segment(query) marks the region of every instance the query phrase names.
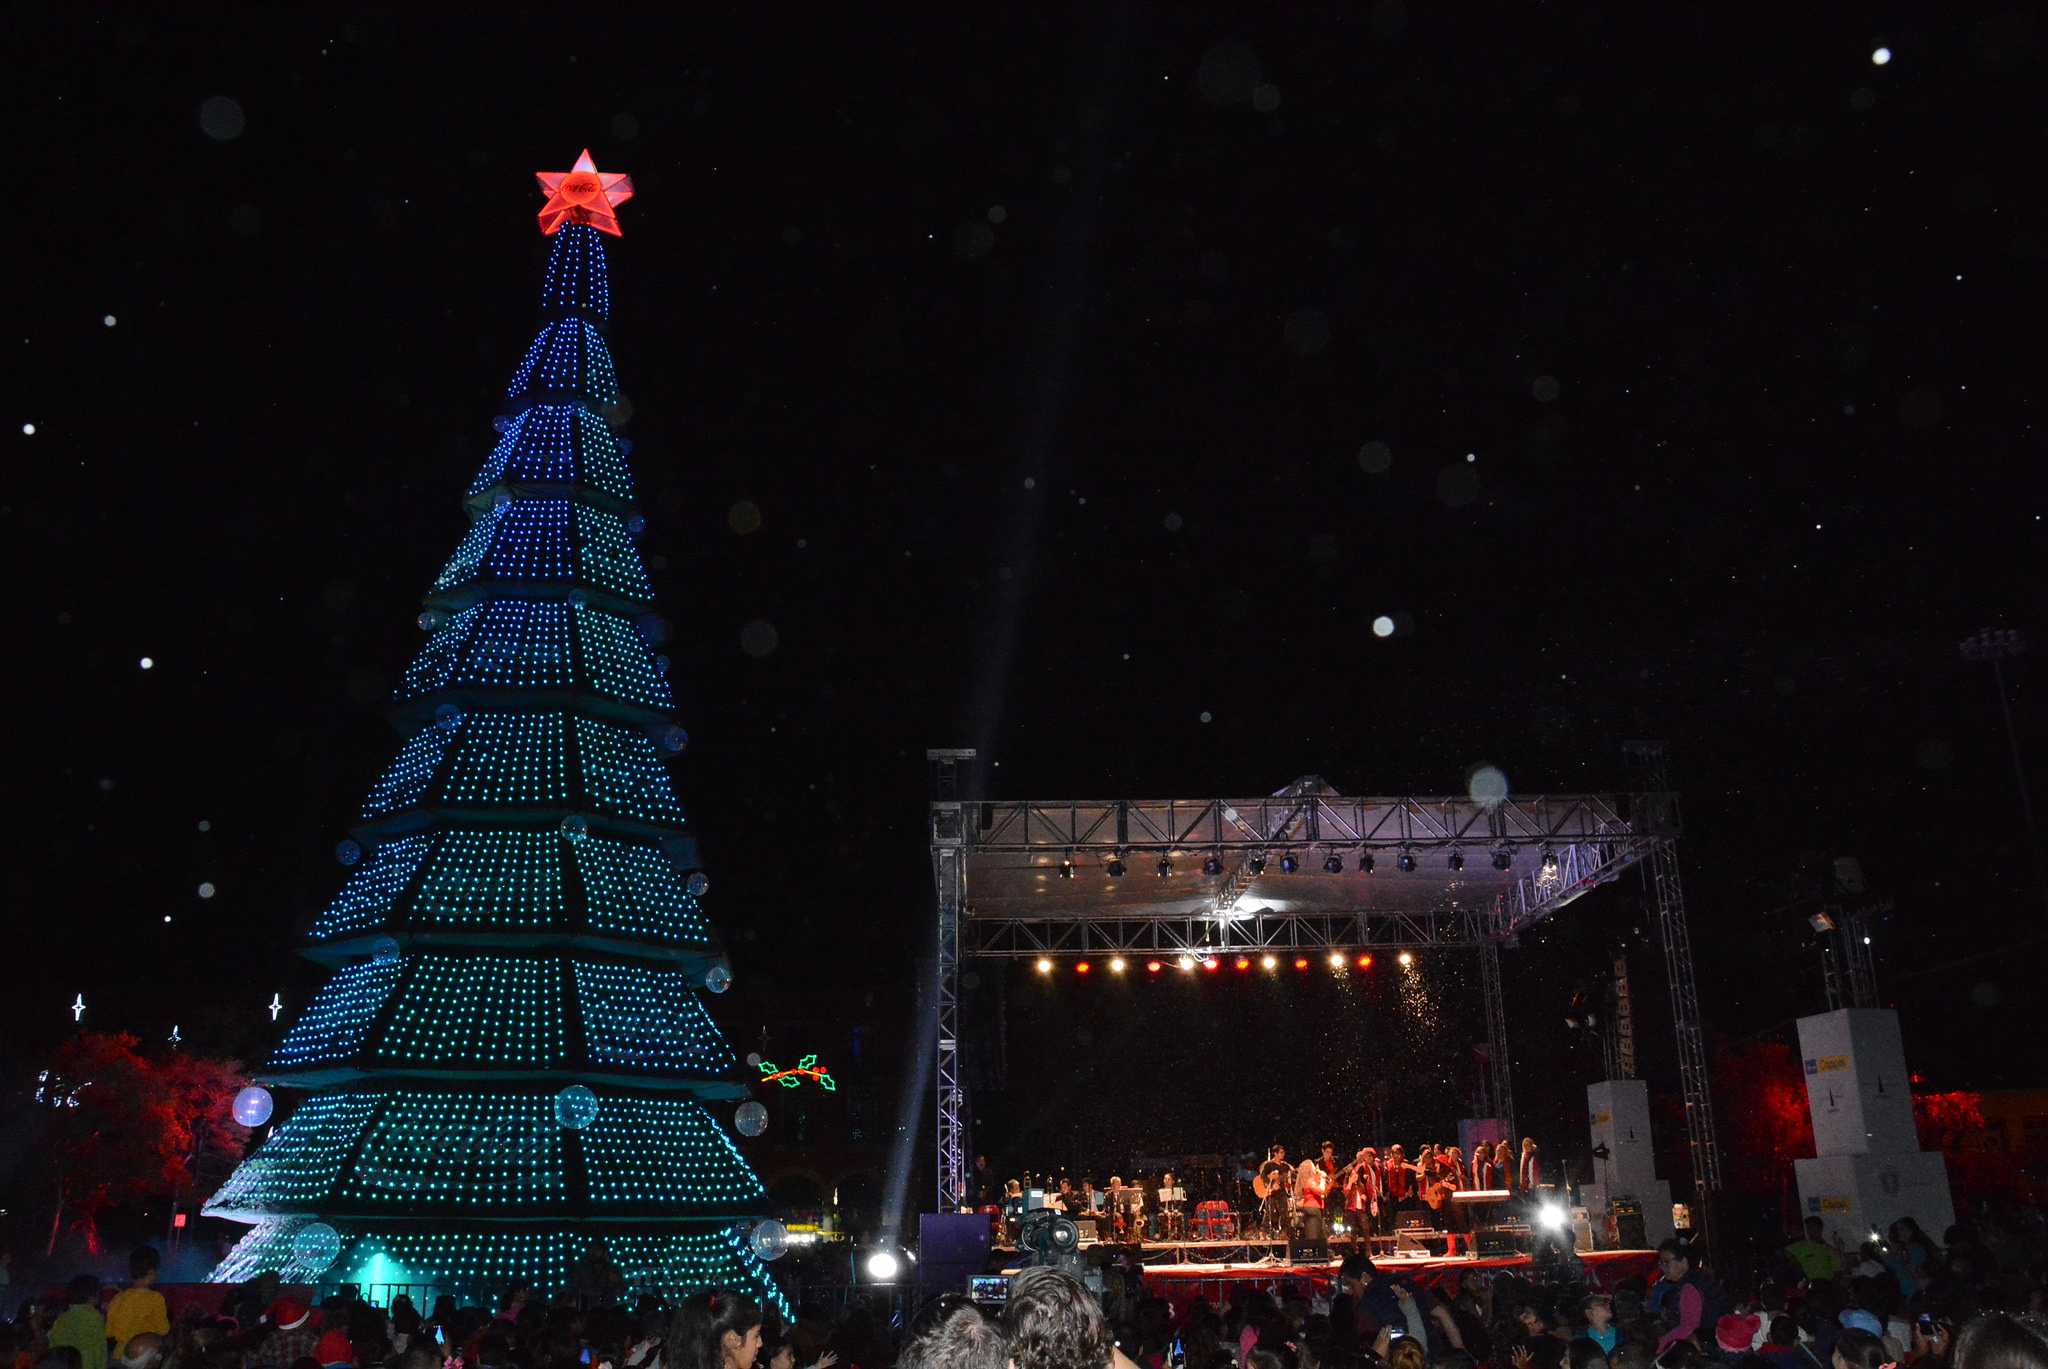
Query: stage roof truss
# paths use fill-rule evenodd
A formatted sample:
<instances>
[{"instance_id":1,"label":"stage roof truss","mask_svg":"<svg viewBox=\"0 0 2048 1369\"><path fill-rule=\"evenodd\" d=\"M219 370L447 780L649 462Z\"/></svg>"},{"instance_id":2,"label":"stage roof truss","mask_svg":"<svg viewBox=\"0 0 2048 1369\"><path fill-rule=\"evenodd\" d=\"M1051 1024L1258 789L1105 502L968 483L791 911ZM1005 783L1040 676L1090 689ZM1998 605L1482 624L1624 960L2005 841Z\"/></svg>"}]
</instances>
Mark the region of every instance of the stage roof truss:
<instances>
[{"instance_id":1,"label":"stage roof truss","mask_svg":"<svg viewBox=\"0 0 2048 1369\"><path fill-rule=\"evenodd\" d=\"M1346 797L1320 792L1234 800L1003 802L934 806L935 823L962 852L962 955L1000 956L1175 953L1205 947L1225 950L1472 946L1507 940L1644 859L1661 835L1637 831L1610 795L1541 795L1489 804L1462 797ZM1366 852L1375 860L1371 875L1356 868ZM1341 874L1321 868L1331 855L1339 858ZM1415 870L1397 868L1403 854L1414 857ZM1211 858L1220 866L1216 876L1200 873ZM1448 866L1454 850L1465 862L1457 871Z\"/></svg>"},{"instance_id":2,"label":"stage roof truss","mask_svg":"<svg viewBox=\"0 0 2048 1369\"><path fill-rule=\"evenodd\" d=\"M1314 914L1274 915L1254 913L1223 919L965 919L963 955L1023 958L1054 956L1219 956L1287 951L1398 950L1478 946L1498 932L1490 913L1468 912L1375 914L1369 916Z\"/></svg>"},{"instance_id":3,"label":"stage roof truss","mask_svg":"<svg viewBox=\"0 0 2048 1369\"><path fill-rule=\"evenodd\" d=\"M1629 743L1644 789L1624 796L1570 794L1483 801L1464 796L1351 798L1336 794L1317 776L1305 776L1274 796L1236 800L974 801L960 797L973 750L932 749L931 841L937 912L935 1051L938 1193L942 1211L967 1200L971 1112L962 1080L957 1027L961 963L971 957L1159 960L1291 953L1458 948L1476 952L1487 1016L1488 1049L1483 1106L1515 1133L1499 952L1521 932L1638 865L1653 891L1672 992L1696 1188L1703 1200L1721 1185L1703 1041L1676 850L1681 825L1660 742Z\"/></svg>"}]
</instances>

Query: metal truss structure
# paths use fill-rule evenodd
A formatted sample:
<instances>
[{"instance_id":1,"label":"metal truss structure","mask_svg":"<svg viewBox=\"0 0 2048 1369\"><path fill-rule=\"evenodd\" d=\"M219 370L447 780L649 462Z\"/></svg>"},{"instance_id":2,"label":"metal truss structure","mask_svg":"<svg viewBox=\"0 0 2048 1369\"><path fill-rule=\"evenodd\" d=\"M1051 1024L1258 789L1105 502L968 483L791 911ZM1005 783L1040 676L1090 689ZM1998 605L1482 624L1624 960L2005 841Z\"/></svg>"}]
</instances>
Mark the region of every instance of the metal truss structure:
<instances>
[{"instance_id":1,"label":"metal truss structure","mask_svg":"<svg viewBox=\"0 0 2048 1369\"><path fill-rule=\"evenodd\" d=\"M931 843L938 912L937 1185L940 1210L957 1210L967 1198L970 1115L958 1055L958 979L961 960L971 957L1199 956L1254 951L1453 949L1477 953L1488 1030L1487 1102L1512 1130L1513 1108L1498 952L1524 931L1638 864L1653 871L1662 915L1667 887L1672 905L1665 930L1683 1060L1701 1035L1675 860L1677 800L1662 788L1621 801L1602 795L1540 795L1488 803L1464 796L1347 798L1310 776L1271 796L1236 800L962 801L958 767L972 762L972 751L932 751ZM1689 1123L1703 1124L1710 1169L1700 1168L1700 1125L1693 1125L1696 1175L1719 1187L1703 1067L1684 1071ZM1670 959L1674 918L1684 957Z\"/></svg>"}]
</instances>

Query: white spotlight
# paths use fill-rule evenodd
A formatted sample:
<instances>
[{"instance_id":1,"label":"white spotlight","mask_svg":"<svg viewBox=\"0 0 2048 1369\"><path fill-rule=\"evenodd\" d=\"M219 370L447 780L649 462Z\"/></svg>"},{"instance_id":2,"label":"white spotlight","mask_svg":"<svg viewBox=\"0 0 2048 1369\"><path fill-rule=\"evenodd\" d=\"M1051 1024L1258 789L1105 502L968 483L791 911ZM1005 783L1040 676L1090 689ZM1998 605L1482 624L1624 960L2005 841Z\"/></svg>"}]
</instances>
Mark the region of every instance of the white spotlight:
<instances>
[{"instance_id":1,"label":"white spotlight","mask_svg":"<svg viewBox=\"0 0 2048 1369\"><path fill-rule=\"evenodd\" d=\"M1873 51L1871 58L1874 65L1882 66L1888 64L1892 56L1891 49L1881 46Z\"/></svg>"},{"instance_id":2,"label":"white spotlight","mask_svg":"<svg viewBox=\"0 0 2048 1369\"><path fill-rule=\"evenodd\" d=\"M897 1276L901 1267L900 1262L894 1254L885 1250L879 1250L870 1255L866 1263L866 1271L870 1278L878 1282L889 1282Z\"/></svg>"},{"instance_id":3,"label":"white spotlight","mask_svg":"<svg viewBox=\"0 0 2048 1369\"><path fill-rule=\"evenodd\" d=\"M1539 1208L1538 1217L1539 1223L1547 1229L1554 1231L1563 1231L1570 1222L1569 1212L1563 1206L1555 1204L1544 1204Z\"/></svg>"}]
</instances>

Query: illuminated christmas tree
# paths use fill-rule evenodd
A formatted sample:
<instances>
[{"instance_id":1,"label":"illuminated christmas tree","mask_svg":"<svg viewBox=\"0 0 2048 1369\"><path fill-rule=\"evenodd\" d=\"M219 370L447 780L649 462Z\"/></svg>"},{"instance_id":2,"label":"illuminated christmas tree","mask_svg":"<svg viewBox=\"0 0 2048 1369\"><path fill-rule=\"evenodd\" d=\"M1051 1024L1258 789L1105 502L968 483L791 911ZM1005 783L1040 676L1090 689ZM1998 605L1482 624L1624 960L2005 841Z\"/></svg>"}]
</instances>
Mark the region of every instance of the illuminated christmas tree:
<instances>
[{"instance_id":1,"label":"illuminated christmas tree","mask_svg":"<svg viewBox=\"0 0 2048 1369\"><path fill-rule=\"evenodd\" d=\"M622 441L606 422L619 394L602 333L610 308L602 233L619 234L614 208L633 192L625 176L597 172L586 151L572 172L543 174L542 231L552 236L538 334L510 385L498 442L464 500L473 525L431 588L419 624L432 634L398 687L393 719L406 739L336 854L353 874L312 928L306 955L336 971L257 1078L310 1093L207 1205L208 1214L256 1223L211 1276L221 1282L275 1269L289 1281L558 1286L598 1248L635 1289L750 1288L781 1304L755 1249L779 1253L768 1229L752 1234L771 1204L720 1121L746 1091L700 996L731 981L702 904L708 883L664 763L684 750L648 581L633 540L642 528ZM743 1104L735 1120L758 1131L759 1104Z\"/></svg>"}]
</instances>

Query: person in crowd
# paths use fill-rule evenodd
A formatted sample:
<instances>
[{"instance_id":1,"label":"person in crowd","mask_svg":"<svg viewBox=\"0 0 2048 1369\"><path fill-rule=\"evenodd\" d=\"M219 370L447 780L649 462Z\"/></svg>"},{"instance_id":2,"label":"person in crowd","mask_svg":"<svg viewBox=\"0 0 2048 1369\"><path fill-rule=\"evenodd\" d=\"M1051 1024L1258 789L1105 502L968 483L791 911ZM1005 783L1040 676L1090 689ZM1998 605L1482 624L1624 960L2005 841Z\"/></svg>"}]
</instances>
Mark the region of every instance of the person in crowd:
<instances>
[{"instance_id":1,"label":"person in crowd","mask_svg":"<svg viewBox=\"0 0 2048 1369\"><path fill-rule=\"evenodd\" d=\"M1696 1265L1691 1247L1684 1241L1674 1237L1659 1243L1657 1261L1662 1283L1670 1286L1672 1325L1656 1343L1660 1358L1673 1344L1691 1339L1704 1328L1713 1328L1730 1309L1725 1294L1707 1272Z\"/></svg>"},{"instance_id":2,"label":"person in crowd","mask_svg":"<svg viewBox=\"0 0 2048 1369\"><path fill-rule=\"evenodd\" d=\"M309 1309L296 1298L284 1297L271 1304L262 1317L267 1332L250 1357L250 1369L289 1369L300 1359L312 1356L320 1336Z\"/></svg>"},{"instance_id":3,"label":"person in crowd","mask_svg":"<svg viewBox=\"0 0 2048 1369\"><path fill-rule=\"evenodd\" d=\"M1833 1369L1879 1369L1886 1363L1885 1350L1880 1337L1858 1326L1846 1326L1834 1345Z\"/></svg>"},{"instance_id":4,"label":"person in crowd","mask_svg":"<svg viewBox=\"0 0 2048 1369\"><path fill-rule=\"evenodd\" d=\"M1955 1338L1950 1357L1951 1369L2048 1369L2048 1339L2040 1332L2003 1313L1989 1312L1979 1316L1962 1326Z\"/></svg>"},{"instance_id":5,"label":"person in crowd","mask_svg":"<svg viewBox=\"0 0 2048 1369\"><path fill-rule=\"evenodd\" d=\"M1008 1341L1007 1363L1015 1369L1104 1369L1115 1358L1114 1340L1097 1301L1082 1282L1068 1271L1048 1266L1031 1266L1013 1277L1002 1317L1002 1329Z\"/></svg>"},{"instance_id":6,"label":"person in crowd","mask_svg":"<svg viewBox=\"0 0 2048 1369\"><path fill-rule=\"evenodd\" d=\"M108 1303L104 1313L106 1334L114 1353L123 1355L131 1339L146 1333L165 1338L171 1333L167 1305L162 1294L156 1290L161 1264L159 1252L151 1246L140 1246L129 1257L129 1284Z\"/></svg>"},{"instance_id":7,"label":"person in crowd","mask_svg":"<svg viewBox=\"0 0 2048 1369\"><path fill-rule=\"evenodd\" d=\"M1811 1215L1804 1218L1802 1238L1786 1246L1783 1252L1797 1264L1805 1283L1831 1282L1840 1274L1842 1266L1841 1255L1824 1239L1824 1224L1821 1216Z\"/></svg>"},{"instance_id":8,"label":"person in crowd","mask_svg":"<svg viewBox=\"0 0 2048 1369\"><path fill-rule=\"evenodd\" d=\"M672 1319L666 1341L666 1369L753 1369L762 1344L763 1316L759 1304L739 1292L721 1290L691 1295Z\"/></svg>"},{"instance_id":9,"label":"person in crowd","mask_svg":"<svg viewBox=\"0 0 2048 1369\"><path fill-rule=\"evenodd\" d=\"M896 1363L896 1369L1005 1369L1008 1358L1007 1344L1001 1331L974 1303L958 1294L932 1300L913 1322L908 1339Z\"/></svg>"},{"instance_id":10,"label":"person in crowd","mask_svg":"<svg viewBox=\"0 0 2048 1369\"><path fill-rule=\"evenodd\" d=\"M1780 1313L1772 1318L1767 1329L1765 1341L1758 1351L1759 1356L1767 1361L1771 1369L1807 1369L1801 1362L1797 1319L1787 1313Z\"/></svg>"},{"instance_id":11,"label":"person in crowd","mask_svg":"<svg viewBox=\"0 0 2048 1369\"><path fill-rule=\"evenodd\" d=\"M1761 1327L1761 1318L1753 1314L1729 1313L1720 1317L1714 1326L1715 1346L1721 1358L1731 1364L1749 1355Z\"/></svg>"},{"instance_id":12,"label":"person in crowd","mask_svg":"<svg viewBox=\"0 0 2048 1369\"><path fill-rule=\"evenodd\" d=\"M1339 1279L1355 1286L1354 1297L1359 1311L1357 1341L1372 1344L1381 1329L1388 1329L1395 1338L1406 1337L1416 1340L1432 1362L1454 1350L1465 1349L1463 1333L1447 1308L1425 1289L1404 1277L1384 1275L1368 1255L1354 1252L1340 1264Z\"/></svg>"},{"instance_id":13,"label":"person in crowd","mask_svg":"<svg viewBox=\"0 0 2048 1369\"><path fill-rule=\"evenodd\" d=\"M1583 1324L1578 1337L1594 1343L1605 1357L1611 1355L1619 1342L1620 1334L1614 1323L1613 1299L1605 1293L1592 1293L1585 1296L1580 1302L1580 1314Z\"/></svg>"},{"instance_id":14,"label":"person in crowd","mask_svg":"<svg viewBox=\"0 0 2048 1369\"><path fill-rule=\"evenodd\" d=\"M83 1369L106 1369L109 1359L105 1317L96 1305L101 1285L97 1278L89 1274L79 1274L72 1278L68 1287L68 1306L49 1329L48 1342L52 1348L69 1346L78 1352Z\"/></svg>"},{"instance_id":15,"label":"person in crowd","mask_svg":"<svg viewBox=\"0 0 2048 1369\"><path fill-rule=\"evenodd\" d=\"M1606 1353L1598 1343L1582 1336L1572 1341L1568 1349L1567 1362L1568 1369L1609 1369L1610 1362Z\"/></svg>"}]
</instances>

